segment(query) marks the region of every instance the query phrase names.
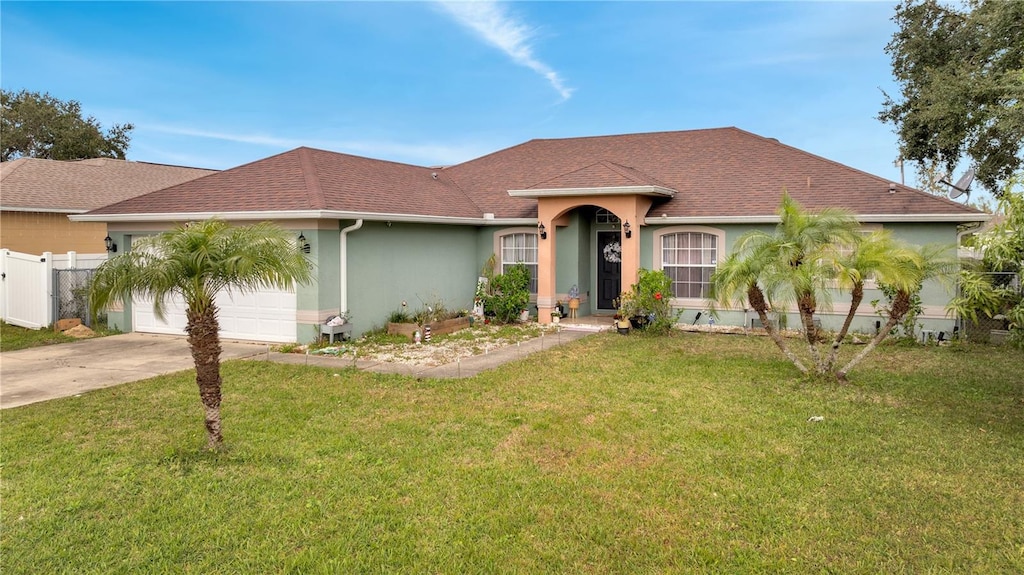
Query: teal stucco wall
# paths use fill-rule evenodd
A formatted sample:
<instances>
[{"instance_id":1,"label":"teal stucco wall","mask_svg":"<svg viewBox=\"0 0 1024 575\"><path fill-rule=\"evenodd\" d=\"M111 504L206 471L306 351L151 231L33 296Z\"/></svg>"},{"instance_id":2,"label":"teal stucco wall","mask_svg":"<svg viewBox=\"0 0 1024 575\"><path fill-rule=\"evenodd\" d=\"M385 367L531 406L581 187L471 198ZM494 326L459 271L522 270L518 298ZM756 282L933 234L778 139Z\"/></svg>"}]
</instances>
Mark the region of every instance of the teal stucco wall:
<instances>
[{"instance_id":1,"label":"teal stucco wall","mask_svg":"<svg viewBox=\"0 0 1024 575\"><path fill-rule=\"evenodd\" d=\"M476 282L482 264L480 244L481 235L477 227L401 223L365 222L362 228L347 234L348 306L356 334L386 325L388 316L405 302L410 313L440 301L449 310L472 308ZM341 222L345 226L352 222Z\"/></svg>"}]
</instances>

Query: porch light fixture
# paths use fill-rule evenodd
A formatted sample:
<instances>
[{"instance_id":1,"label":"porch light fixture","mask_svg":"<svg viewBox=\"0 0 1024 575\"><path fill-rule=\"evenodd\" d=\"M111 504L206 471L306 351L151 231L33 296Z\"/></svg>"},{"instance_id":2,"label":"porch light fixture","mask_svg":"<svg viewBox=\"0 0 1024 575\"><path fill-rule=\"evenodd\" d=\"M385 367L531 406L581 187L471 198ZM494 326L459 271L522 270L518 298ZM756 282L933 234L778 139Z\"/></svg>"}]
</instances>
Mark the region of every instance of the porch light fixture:
<instances>
[{"instance_id":1,"label":"porch light fixture","mask_svg":"<svg viewBox=\"0 0 1024 575\"><path fill-rule=\"evenodd\" d=\"M117 245L109 235L104 238L105 247L107 252L116 253L117 251Z\"/></svg>"},{"instance_id":2,"label":"porch light fixture","mask_svg":"<svg viewBox=\"0 0 1024 575\"><path fill-rule=\"evenodd\" d=\"M623 229L625 237L630 239L632 234L631 227L628 221L626 221L623 225Z\"/></svg>"},{"instance_id":3,"label":"porch light fixture","mask_svg":"<svg viewBox=\"0 0 1024 575\"><path fill-rule=\"evenodd\" d=\"M541 222L538 226L539 233L540 237L542 240L547 238L547 234L546 229L543 223Z\"/></svg>"},{"instance_id":4,"label":"porch light fixture","mask_svg":"<svg viewBox=\"0 0 1024 575\"><path fill-rule=\"evenodd\" d=\"M309 243L306 239L303 233L300 232L300 234L298 237L298 244L300 249L303 253L308 254L311 252L311 247Z\"/></svg>"}]
</instances>

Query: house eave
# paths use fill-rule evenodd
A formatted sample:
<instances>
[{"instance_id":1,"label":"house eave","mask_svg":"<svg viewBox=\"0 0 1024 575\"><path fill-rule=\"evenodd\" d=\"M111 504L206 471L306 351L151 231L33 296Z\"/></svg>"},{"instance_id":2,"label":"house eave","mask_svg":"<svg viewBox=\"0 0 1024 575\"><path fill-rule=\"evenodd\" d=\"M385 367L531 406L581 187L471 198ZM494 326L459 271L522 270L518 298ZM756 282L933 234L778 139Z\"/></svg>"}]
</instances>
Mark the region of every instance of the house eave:
<instances>
[{"instance_id":1,"label":"house eave","mask_svg":"<svg viewBox=\"0 0 1024 575\"><path fill-rule=\"evenodd\" d=\"M0 211L9 212L43 213L83 214L89 211L84 209L79 210L71 209L53 208L31 207L22 207L0 206Z\"/></svg>"},{"instance_id":2,"label":"house eave","mask_svg":"<svg viewBox=\"0 0 1024 575\"><path fill-rule=\"evenodd\" d=\"M512 197L531 198L581 196L638 195L673 198L675 194L675 190L659 186L645 185L643 186L627 186L580 188L540 189L518 189L508 190L508 195Z\"/></svg>"},{"instance_id":3,"label":"house eave","mask_svg":"<svg viewBox=\"0 0 1024 575\"><path fill-rule=\"evenodd\" d=\"M484 214L478 218L388 213L378 213L325 210L297 210L293 211L198 212L158 213L100 214L85 214L68 216L73 221L104 222L173 222L203 220L217 217L231 221L258 221L292 219L327 219L348 220L361 219L369 221L386 221L398 223L415 223L457 225L490 226L536 225L537 218L497 218Z\"/></svg>"},{"instance_id":4,"label":"house eave","mask_svg":"<svg viewBox=\"0 0 1024 575\"><path fill-rule=\"evenodd\" d=\"M858 221L864 223L933 223L946 222L953 223L982 222L991 219L991 214L865 214L856 216ZM715 216L691 217L648 216L644 220L645 225L698 225L721 224L777 224L780 220L779 215L760 215L758 216Z\"/></svg>"}]
</instances>

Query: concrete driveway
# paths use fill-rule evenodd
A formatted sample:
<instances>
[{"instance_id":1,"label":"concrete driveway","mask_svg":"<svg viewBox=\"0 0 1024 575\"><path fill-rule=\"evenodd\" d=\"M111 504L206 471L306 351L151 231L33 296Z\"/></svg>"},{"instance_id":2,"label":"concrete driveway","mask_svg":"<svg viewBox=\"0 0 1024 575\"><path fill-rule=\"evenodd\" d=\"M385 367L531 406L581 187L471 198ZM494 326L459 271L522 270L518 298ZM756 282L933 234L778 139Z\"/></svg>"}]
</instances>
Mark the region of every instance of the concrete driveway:
<instances>
[{"instance_id":1,"label":"concrete driveway","mask_svg":"<svg viewBox=\"0 0 1024 575\"><path fill-rule=\"evenodd\" d=\"M130 333L68 343L0 353L0 408L5 409L140 380L160 375L194 368L186 337ZM268 344L222 341L222 360L238 359L268 353Z\"/></svg>"}]
</instances>

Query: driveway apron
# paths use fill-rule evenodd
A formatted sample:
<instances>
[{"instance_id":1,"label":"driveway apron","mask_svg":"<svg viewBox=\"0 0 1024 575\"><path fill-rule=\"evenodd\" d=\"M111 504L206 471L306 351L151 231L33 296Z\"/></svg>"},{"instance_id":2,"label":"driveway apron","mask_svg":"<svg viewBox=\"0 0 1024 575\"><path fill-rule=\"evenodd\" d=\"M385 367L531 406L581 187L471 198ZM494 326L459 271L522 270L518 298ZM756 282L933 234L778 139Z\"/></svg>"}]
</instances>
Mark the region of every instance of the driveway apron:
<instances>
[{"instance_id":1,"label":"driveway apron","mask_svg":"<svg viewBox=\"0 0 1024 575\"><path fill-rule=\"evenodd\" d=\"M0 353L0 408L5 409L56 398L76 395L84 392L194 368L186 337L130 333L74 342ZM222 341L222 360L245 358L268 353L268 344Z\"/></svg>"}]
</instances>

